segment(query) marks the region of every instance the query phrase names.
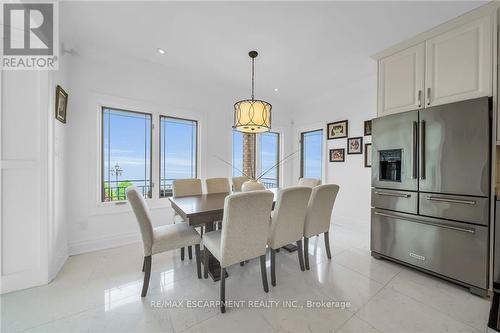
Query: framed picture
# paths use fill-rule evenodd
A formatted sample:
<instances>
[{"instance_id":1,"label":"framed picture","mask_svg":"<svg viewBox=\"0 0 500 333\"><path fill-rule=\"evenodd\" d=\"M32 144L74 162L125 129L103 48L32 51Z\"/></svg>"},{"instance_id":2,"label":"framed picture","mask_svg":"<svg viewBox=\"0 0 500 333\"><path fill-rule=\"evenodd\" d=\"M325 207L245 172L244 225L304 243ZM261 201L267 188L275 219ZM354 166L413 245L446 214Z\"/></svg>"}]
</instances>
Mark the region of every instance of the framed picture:
<instances>
[{"instance_id":1,"label":"framed picture","mask_svg":"<svg viewBox=\"0 0 500 333\"><path fill-rule=\"evenodd\" d=\"M347 142L348 140L347 154L362 154L363 150L363 137L354 137L352 138L348 138Z\"/></svg>"},{"instance_id":2,"label":"framed picture","mask_svg":"<svg viewBox=\"0 0 500 333\"><path fill-rule=\"evenodd\" d=\"M344 162L345 160L345 149L343 148L339 149L330 149L329 152L330 162Z\"/></svg>"},{"instance_id":3,"label":"framed picture","mask_svg":"<svg viewBox=\"0 0 500 333\"><path fill-rule=\"evenodd\" d=\"M366 143L364 149L365 149L365 153L364 166L367 167L371 167L372 165L372 150L371 148L372 144L370 143Z\"/></svg>"},{"instance_id":4,"label":"framed picture","mask_svg":"<svg viewBox=\"0 0 500 333\"><path fill-rule=\"evenodd\" d=\"M57 120L61 121L62 123L66 123L66 115L67 109L68 95L62 88L61 86L57 85L56 90L55 112L55 116Z\"/></svg>"},{"instance_id":5,"label":"framed picture","mask_svg":"<svg viewBox=\"0 0 500 333\"><path fill-rule=\"evenodd\" d=\"M346 138L348 135L348 120L344 120L342 121L335 122L327 124L327 139L329 140L333 139Z\"/></svg>"},{"instance_id":6,"label":"framed picture","mask_svg":"<svg viewBox=\"0 0 500 333\"><path fill-rule=\"evenodd\" d=\"M368 121L364 121L364 136L368 136L372 134L372 121L370 120L366 120Z\"/></svg>"}]
</instances>

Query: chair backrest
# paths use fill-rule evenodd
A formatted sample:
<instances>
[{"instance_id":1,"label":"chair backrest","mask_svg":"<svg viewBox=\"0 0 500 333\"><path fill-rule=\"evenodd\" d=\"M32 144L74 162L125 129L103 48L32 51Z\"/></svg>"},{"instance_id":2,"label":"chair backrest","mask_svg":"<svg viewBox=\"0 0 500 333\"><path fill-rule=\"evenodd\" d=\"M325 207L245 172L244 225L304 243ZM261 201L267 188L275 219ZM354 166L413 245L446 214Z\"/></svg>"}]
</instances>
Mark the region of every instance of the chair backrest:
<instances>
[{"instance_id":1,"label":"chair backrest","mask_svg":"<svg viewBox=\"0 0 500 333\"><path fill-rule=\"evenodd\" d=\"M147 256L152 254L153 236L153 230L151 218L149 210L144 198L141 193L137 187L130 187L126 189L126 194L128 201L132 208L139 226L143 242L144 251L144 255Z\"/></svg>"},{"instance_id":2,"label":"chair backrest","mask_svg":"<svg viewBox=\"0 0 500 333\"><path fill-rule=\"evenodd\" d=\"M334 184L327 184L325 185L320 185L313 188L311 194L308 205L304 228L304 237L309 237L323 233L329 230L332 211L337 194L339 190L339 186Z\"/></svg>"},{"instance_id":3,"label":"chair backrest","mask_svg":"<svg viewBox=\"0 0 500 333\"><path fill-rule=\"evenodd\" d=\"M232 178L233 190L239 192L240 192L242 187L243 183L249 180L249 178L245 176L241 176L239 177L234 177Z\"/></svg>"},{"instance_id":4,"label":"chair backrest","mask_svg":"<svg viewBox=\"0 0 500 333\"><path fill-rule=\"evenodd\" d=\"M321 184L321 180L320 179L308 178L300 178L298 184L300 186L307 186L312 188Z\"/></svg>"},{"instance_id":5,"label":"chair backrest","mask_svg":"<svg viewBox=\"0 0 500 333\"><path fill-rule=\"evenodd\" d=\"M202 194L202 184L200 179L179 179L173 181L172 186L173 196L176 197L189 196L194 195L198 195Z\"/></svg>"},{"instance_id":6,"label":"chair backrest","mask_svg":"<svg viewBox=\"0 0 500 333\"><path fill-rule=\"evenodd\" d=\"M221 244L221 266L226 267L239 262L257 257L265 254L268 237L270 216L272 208L273 198L273 193L266 190L261 191L243 192L230 195L226 197L224 205L224 213L222 225Z\"/></svg>"},{"instance_id":7,"label":"chair backrest","mask_svg":"<svg viewBox=\"0 0 500 333\"><path fill-rule=\"evenodd\" d=\"M230 190L230 186L228 178L208 178L210 179L206 179L207 192L208 194L215 193L227 193L231 192Z\"/></svg>"},{"instance_id":8,"label":"chair backrest","mask_svg":"<svg viewBox=\"0 0 500 333\"><path fill-rule=\"evenodd\" d=\"M274 250L290 243L295 242L301 239L303 235L305 218L309 200L311 193L311 188L304 186L297 186L284 189L278 192L275 207L272 216L270 228L269 244Z\"/></svg>"}]
</instances>

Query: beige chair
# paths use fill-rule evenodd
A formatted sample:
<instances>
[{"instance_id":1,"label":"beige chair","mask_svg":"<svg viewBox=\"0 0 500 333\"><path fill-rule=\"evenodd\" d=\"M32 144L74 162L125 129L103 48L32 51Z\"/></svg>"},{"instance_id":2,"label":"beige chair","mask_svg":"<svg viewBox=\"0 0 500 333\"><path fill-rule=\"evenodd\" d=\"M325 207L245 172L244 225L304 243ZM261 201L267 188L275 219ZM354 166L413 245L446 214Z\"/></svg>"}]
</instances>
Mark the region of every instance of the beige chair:
<instances>
[{"instance_id":1,"label":"beige chair","mask_svg":"<svg viewBox=\"0 0 500 333\"><path fill-rule=\"evenodd\" d=\"M178 197L187 196L198 195L202 194L202 184L200 179L177 179L172 182L172 193L173 197ZM175 212L174 215L174 223L185 222L189 221L184 221L182 217ZM192 247L188 247L188 258L192 260ZM181 247L181 260L184 260L185 254L185 249ZM201 227L201 233L203 233L203 229Z\"/></svg>"},{"instance_id":2,"label":"beige chair","mask_svg":"<svg viewBox=\"0 0 500 333\"><path fill-rule=\"evenodd\" d=\"M145 272L141 296L145 297L148 289L151 271L152 255L187 246L195 246L197 270L198 278L201 278L201 272L200 249L201 237L194 229L185 223L181 223L161 226L153 228L150 213L145 201L139 190L135 187L129 187L126 191L126 195L135 215L140 228L143 244L144 253L143 272Z\"/></svg>"},{"instance_id":3,"label":"beige chair","mask_svg":"<svg viewBox=\"0 0 500 333\"><path fill-rule=\"evenodd\" d=\"M321 184L321 180L320 179L308 178L300 178L298 184L300 186L307 186L312 188Z\"/></svg>"},{"instance_id":4,"label":"beige chair","mask_svg":"<svg viewBox=\"0 0 500 333\"><path fill-rule=\"evenodd\" d=\"M227 193L231 192L230 190L230 186L228 178L208 178L210 179L206 179L206 183L207 191L208 194L219 193Z\"/></svg>"},{"instance_id":5,"label":"beige chair","mask_svg":"<svg viewBox=\"0 0 500 333\"><path fill-rule=\"evenodd\" d=\"M271 265L271 285L276 286L275 261L275 254L277 250L286 245L295 242L297 245L300 268L304 272L304 266L302 248L302 240L304 229L304 223L311 191L311 187L301 186L296 186L284 189L278 192L276 203L274 210L271 214L271 219L268 246L270 247Z\"/></svg>"},{"instance_id":6,"label":"beige chair","mask_svg":"<svg viewBox=\"0 0 500 333\"><path fill-rule=\"evenodd\" d=\"M204 249L207 250L220 262L221 270L220 290L221 312L225 313L225 280L226 268L231 265L253 258L260 257L261 274L264 291L268 292L266 264L266 246L268 237L269 225L269 220L273 202L273 193L265 190L232 194L225 198L222 229L206 233L203 238ZM204 278L208 278L208 254L205 250Z\"/></svg>"},{"instance_id":7,"label":"beige chair","mask_svg":"<svg viewBox=\"0 0 500 333\"><path fill-rule=\"evenodd\" d=\"M329 244L329 231L332 211L337 194L339 190L339 186L334 184L327 184L325 185L320 185L313 188L311 194L308 205L304 226L304 252L306 269L309 270L309 259L308 254L309 250L308 245L308 241L310 237L324 233L325 245L328 259L331 259L331 254Z\"/></svg>"},{"instance_id":8,"label":"beige chair","mask_svg":"<svg viewBox=\"0 0 500 333\"><path fill-rule=\"evenodd\" d=\"M243 183L249 180L249 178L245 176L240 176L242 177L233 177L232 180L233 187L233 191L240 192L241 192Z\"/></svg>"}]
</instances>

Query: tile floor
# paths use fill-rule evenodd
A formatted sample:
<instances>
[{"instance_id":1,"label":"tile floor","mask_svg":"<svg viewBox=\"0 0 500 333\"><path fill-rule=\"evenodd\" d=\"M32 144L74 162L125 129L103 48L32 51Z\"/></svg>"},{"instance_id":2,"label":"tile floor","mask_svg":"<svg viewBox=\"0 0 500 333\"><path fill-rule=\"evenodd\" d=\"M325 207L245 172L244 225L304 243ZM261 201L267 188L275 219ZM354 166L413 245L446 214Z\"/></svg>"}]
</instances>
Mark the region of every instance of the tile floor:
<instances>
[{"instance_id":1,"label":"tile floor","mask_svg":"<svg viewBox=\"0 0 500 333\"><path fill-rule=\"evenodd\" d=\"M327 260L322 237L310 241L311 271L300 272L296 255L281 251L277 256L277 287L270 287L269 294L263 293L258 260L253 260L243 267L237 265L228 269L230 276L226 281L226 300L265 301L294 301L288 307L262 308L231 308L223 315L216 307L186 308L187 302L178 307L168 306L167 301L218 300L219 284L209 279L197 280L195 272L195 261L180 261L179 251L154 256L150 288L146 298L141 299L140 294L142 283L142 246L137 244L70 257L57 278L48 285L1 296L1 332L256 332L478 332L485 332L490 301L471 295L466 289L384 260L377 260L370 257L368 224L354 224L337 220L330 232L333 259ZM322 302L334 300L346 305L335 308L307 308L307 300ZM306 306L299 310L293 306Z\"/></svg>"}]
</instances>

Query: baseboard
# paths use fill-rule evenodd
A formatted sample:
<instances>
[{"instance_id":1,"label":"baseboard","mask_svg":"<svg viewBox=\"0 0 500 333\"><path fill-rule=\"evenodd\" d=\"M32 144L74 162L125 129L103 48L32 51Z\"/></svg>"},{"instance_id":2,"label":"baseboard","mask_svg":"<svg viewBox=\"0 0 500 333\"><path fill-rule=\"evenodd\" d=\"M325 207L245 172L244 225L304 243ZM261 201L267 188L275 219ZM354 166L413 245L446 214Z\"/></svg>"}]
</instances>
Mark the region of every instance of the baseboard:
<instances>
[{"instance_id":1,"label":"baseboard","mask_svg":"<svg viewBox=\"0 0 500 333\"><path fill-rule=\"evenodd\" d=\"M63 267L69 257L70 256L66 253L63 255L58 256L57 261L55 267L57 268L53 271L52 271L50 276L49 277L49 283L57 276Z\"/></svg>"},{"instance_id":2,"label":"baseboard","mask_svg":"<svg viewBox=\"0 0 500 333\"><path fill-rule=\"evenodd\" d=\"M69 252L68 250L70 256L100 250L121 246L126 245L140 241L140 236L138 232L131 232L112 236L99 238L97 239L79 241L69 244Z\"/></svg>"}]
</instances>

